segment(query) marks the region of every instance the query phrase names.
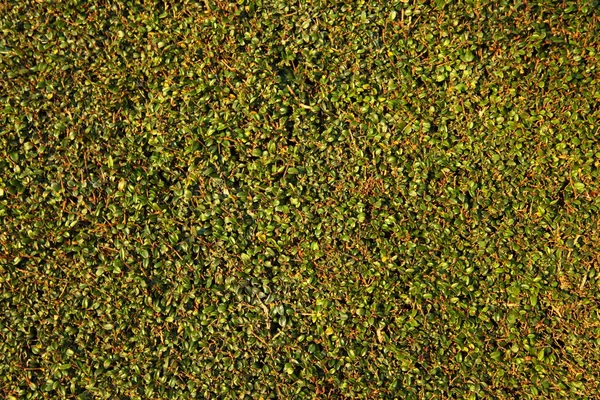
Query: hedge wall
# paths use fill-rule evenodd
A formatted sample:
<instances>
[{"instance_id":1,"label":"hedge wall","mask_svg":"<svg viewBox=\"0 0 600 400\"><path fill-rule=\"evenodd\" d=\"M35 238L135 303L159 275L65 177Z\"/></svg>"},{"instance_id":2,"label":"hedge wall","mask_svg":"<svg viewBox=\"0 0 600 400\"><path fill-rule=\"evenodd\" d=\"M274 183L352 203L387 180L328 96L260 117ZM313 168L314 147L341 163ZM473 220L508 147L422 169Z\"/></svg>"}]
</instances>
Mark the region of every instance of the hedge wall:
<instances>
[{"instance_id":1,"label":"hedge wall","mask_svg":"<svg viewBox=\"0 0 600 400\"><path fill-rule=\"evenodd\" d=\"M600 397L599 230L600 13L598 1L282 1L10 1L0 3L0 394L6 399L343 398L463 399L594 398Z\"/></svg>"}]
</instances>

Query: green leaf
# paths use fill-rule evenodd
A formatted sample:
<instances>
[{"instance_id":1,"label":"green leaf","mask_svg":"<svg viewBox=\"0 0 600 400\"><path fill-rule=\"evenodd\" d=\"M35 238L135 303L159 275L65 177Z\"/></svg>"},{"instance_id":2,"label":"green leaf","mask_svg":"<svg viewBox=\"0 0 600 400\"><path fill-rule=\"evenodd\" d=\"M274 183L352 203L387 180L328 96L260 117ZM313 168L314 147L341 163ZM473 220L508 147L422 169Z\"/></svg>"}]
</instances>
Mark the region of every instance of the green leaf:
<instances>
[{"instance_id":1,"label":"green leaf","mask_svg":"<svg viewBox=\"0 0 600 400\"><path fill-rule=\"evenodd\" d=\"M534 308L537 305L538 301L538 296L534 294L530 296L530 303Z\"/></svg>"},{"instance_id":2,"label":"green leaf","mask_svg":"<svg viewBox=\"0 0 600 400\"><path fill-rule=\"evenodd\" d=\"M519 313L518 310L514 309L512 309L508 314L507 319L510 325L515 324L519 317Z\"/></svg>"},{"instance_id":3,"label":"green leaf","mask_svg":"<svg viewBox=\"0 0 600 400\"><path fill-rule=\"evenodd\" d=\"M294 372L294 368L291 363L290 364L289 362L285 364L284 369L284 370L287 374L292 375Z\"/></svg>"},{"instance_id":4,"label":"green leaf","mask_svg":"<svg viewBox=\"0 0 600 400\"><path fill-rule=\"evenodd\" d=\"M472 62L475 58L474 54L469 50L467 50L463 55L462 59L466 62Z\"/></svg>"},{"instance_id":5,"label":"green leaf","mask_svg":"<svg viewBox=\"0 0 600 400\"><path fill-rule=\"evenodd\" d=\"M539 361L543 361L545 357L545 351L546 350L543 349L539 350L537 357Z\"/></svg>"}]
</instances>

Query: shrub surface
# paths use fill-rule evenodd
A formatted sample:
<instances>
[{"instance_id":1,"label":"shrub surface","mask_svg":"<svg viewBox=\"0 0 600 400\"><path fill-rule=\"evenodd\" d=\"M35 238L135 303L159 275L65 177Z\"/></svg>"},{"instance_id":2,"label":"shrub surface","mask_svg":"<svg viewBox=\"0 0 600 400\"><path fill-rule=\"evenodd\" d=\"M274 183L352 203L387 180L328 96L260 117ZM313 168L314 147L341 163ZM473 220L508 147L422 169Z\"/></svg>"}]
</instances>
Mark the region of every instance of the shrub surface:
<instances>
[{"instance_id":1,"label":"shrub surface","mask_svg":"<svg viewBox=\"0 0 600 400\"><path fill-rule=\"evenodd\" d=\"M182 398L383 398L428 399L596 398L600 397L599 231L600 18L598 1L307 1L259 0L181 2L10 1L0 3L0 393L3 398L153 399Z\"/></svg>"}]
</instances>

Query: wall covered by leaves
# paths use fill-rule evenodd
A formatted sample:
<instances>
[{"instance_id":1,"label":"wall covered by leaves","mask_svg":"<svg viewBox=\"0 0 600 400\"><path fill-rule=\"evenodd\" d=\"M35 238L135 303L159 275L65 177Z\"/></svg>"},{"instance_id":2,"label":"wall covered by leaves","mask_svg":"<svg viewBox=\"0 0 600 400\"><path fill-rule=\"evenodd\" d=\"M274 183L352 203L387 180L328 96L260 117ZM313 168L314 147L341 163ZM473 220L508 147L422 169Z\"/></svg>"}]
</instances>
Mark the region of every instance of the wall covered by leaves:
<instances>
[{"instance_id":1,"label":"wall covered by leaves","mask_svg":"<svg viewBox=\"0 0 600 400\"><path fill-rule=\"evenodd\" d=\"M0 395L7 399L370 398L438 399L593 398L600 396L599 229L600 14L598 1L282 1L13 1L0 2Z\"/></svg>"}]
</instances>

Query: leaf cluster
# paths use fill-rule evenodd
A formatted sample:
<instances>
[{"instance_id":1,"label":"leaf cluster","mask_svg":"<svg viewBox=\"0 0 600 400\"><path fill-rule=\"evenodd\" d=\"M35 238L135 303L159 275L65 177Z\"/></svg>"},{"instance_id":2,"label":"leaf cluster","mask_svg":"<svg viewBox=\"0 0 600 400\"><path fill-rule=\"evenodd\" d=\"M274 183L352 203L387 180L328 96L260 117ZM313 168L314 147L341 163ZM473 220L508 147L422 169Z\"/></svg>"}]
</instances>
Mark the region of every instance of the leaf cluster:
<instances>
[{"instance_id":1,"label":"leaf cluster","mask_svg":"<svg viewBox=\"0 0 600 400\"><path fill-rule=\"evenodd\" d=\"M599 250L600 236L599 51L600 24L597 1L386 1L263 0L158 2L7 1L0 5L0 390L3 398L260 398L597 398L600 394Z\"/></svg>"}]
</instances>

